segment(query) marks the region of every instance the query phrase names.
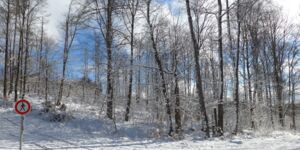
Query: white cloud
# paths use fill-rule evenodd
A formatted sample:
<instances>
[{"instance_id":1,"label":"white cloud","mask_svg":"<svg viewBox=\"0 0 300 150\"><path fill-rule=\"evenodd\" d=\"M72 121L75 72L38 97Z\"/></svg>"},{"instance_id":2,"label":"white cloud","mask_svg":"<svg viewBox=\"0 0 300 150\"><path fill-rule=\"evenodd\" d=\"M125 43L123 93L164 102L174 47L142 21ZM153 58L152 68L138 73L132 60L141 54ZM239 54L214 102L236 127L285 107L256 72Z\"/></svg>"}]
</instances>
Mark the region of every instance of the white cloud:
<instances>
[{"instance_id":1,"label":"white cloud","mask_svg":"<svg viewBox=\"0 0 300 150\"><path fill-rule=\"evenodd\" d=\"M58 39L62 37L60 35L61 29L60 25L63 20L64 16L64 15L67 11L68 7L68 3L69 4L71 0L47 0L48 6L46 6L46 10L49 15L50 13L50 15L47 20L48 20L48 23L44 26L46 26L46 31L48 35L54 37L56 40L60 40Z\"/></svg>"},{"instance_id":2,"label":"white cloud","mask_svg":"<svg viewBox=\"0 0 300 150\"><path fill-rule=\"evenodd\" d=\"M53 37L57 39L58 41L61 37L61 29L60 25L63 21L64 15L66 12L68 8L68 4L69 4L71 0L48 0L48 5L46 9L47 13L51 15L48 18L48 22L46 25L46 31L48 35ZM299 20L300 16L300 0L273 0L274 2L283 8L283 11L288 17L292 22L296 22ZM170 12L166 11L168 6L170 10L171 9L179 9L183 7L184 5L185 4L177 0L173 0L167 7L168 4L165 5L164 12L165 13L167 14L169 18L171 17ZM185 13L184 9L181 9L182 22L183 21L187 20L184 18L185 14L183 13Z\"/></svg>"},{"instance_id":3,"label":"white cloud","mask_svg":"<svg viewBox=\"0 0 300 150\"><path fill-rule=\"evenodd\" d=\"M289 20L290 20L295 23L298 22L298 21L300 17L299 14L300 16L300 0L274 0L275 4L277 4L282 7L284 14L288 16Z\"/></svg>"}]
</instances>

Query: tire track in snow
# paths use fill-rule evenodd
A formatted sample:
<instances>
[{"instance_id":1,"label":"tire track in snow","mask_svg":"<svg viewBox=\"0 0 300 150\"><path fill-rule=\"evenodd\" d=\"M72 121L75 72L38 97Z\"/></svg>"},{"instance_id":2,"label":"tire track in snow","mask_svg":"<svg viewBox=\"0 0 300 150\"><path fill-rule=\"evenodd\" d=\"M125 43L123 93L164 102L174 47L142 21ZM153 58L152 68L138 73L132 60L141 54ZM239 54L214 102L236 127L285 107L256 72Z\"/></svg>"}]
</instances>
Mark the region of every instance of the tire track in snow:
<instances>
[{"instance_id":1,"label":"tire track in snow","mask_svg":"<svg viewBox=\"0 0 300 150\"><path fill-rule=\"evenodd\" d=\"M45 146L43 146L34 142L30 142L30 144L32 144L36 146L45 150L49 150L51 149ZM5 117L3 117L5 120L12 124L16 126L18 126L20 125L16 123L9 119ZM12 137L19 138L19 136L11 133L7 134Z\"/></svg>"}]
</instances>

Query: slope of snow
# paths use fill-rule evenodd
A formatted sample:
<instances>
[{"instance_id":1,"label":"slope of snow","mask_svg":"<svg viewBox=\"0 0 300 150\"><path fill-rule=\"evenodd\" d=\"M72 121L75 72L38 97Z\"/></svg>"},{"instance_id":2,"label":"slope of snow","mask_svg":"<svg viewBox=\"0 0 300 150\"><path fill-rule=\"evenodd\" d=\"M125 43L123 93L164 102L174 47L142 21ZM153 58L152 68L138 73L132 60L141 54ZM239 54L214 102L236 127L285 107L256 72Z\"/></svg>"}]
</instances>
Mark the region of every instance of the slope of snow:
<instances>
[{"instance_id":1,"label":"slope of snow","mask_svg":"<svg viewBox=\"0 0 300 150\"><path fill-rule=\"evenodd\" d=\"M25 117L24 145L24 149L62 149L82 149L87 150L110 149L122 150L127 149L173 149L181 149L220 150L218 149L227 150L253 149L264 150L295 150L300 149L300 134L286 131L279 131L266 134L254 133L250 131L244 133L238 136L225 138L226 139L214 138L205 140L201 138L200 133L185 134L185 139L178 141L167 138L155 138L151 135L157 131L154 125L149 125L125 123L117 123L118 132L115 132L114 125L112 121L101 118L96 112L92 113L96 108L91 106L87 106L75 104L70 104L68 105L72 114L75 118L64 123L50 122L41 115L39 109L39 100L35 99L33 103L33 110L29 115ZM16 114L12 108L4 108L0 105L0 149L6 150L9 149L18 149L19 129L19 121L20 117Z\"/></svg>"}]
</instances>

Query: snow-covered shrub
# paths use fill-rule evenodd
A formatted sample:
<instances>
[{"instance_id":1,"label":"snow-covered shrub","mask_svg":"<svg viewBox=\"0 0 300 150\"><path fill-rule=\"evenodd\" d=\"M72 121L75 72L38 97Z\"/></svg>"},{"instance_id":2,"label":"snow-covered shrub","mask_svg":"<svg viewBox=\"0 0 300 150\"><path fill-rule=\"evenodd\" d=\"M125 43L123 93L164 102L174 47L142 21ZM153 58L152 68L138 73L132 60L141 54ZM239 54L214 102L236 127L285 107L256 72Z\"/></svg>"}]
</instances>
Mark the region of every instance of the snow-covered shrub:
<instances>
[{"instance_id":1,"label":"snow-covered shrub","mask_svg":"<svg viewBox=\"0 0 300 150\"><path fill-rule=\"evenodd\" d=\"M43 105L43 109L42 109L40 114L47 120L51 121L52 122L62 122L70 120L74 118L71 113L67 112L67 106L64 104L60 104L62 105L57 106L48 101L49 102L45 102L41 105Z\"/></svg>"}]
</instances>

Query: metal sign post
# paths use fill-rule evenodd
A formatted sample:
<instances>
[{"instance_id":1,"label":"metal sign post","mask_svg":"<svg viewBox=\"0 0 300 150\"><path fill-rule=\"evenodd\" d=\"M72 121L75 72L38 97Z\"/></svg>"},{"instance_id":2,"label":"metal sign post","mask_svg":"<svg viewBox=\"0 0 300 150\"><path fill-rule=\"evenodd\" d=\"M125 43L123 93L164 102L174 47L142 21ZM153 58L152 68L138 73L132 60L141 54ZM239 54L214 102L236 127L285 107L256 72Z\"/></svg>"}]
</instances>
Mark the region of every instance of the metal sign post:
<instances>
[{"instance_id":1,"label":"metal sign post","mask_svg":"<svg viewBox=\"0 0 300 150\"><path fill-rule=\"evenodd\" d=\"M26 100L20 100L16 102L15 106L15 110L17 114L21 115L20 128L20 134L19 145L19 149L22 150L23 133L24 129L24 125L25 115L29 113L31 109L31 107L30 103Z\"/></svg>"},{"instance_id":2,"label":"metal sign post","mask_svg":"<svg viewBox=\"0 0 300 150\"><path fill-rule=\"evenodd\" d=\"M24 118L25 118L22 114L21 116L21 120L20 133L19 145L19 149L22 150L22 144L23 138L24 124Z\"/></svg>"}]
</instances>

